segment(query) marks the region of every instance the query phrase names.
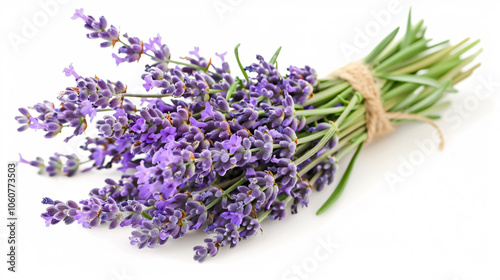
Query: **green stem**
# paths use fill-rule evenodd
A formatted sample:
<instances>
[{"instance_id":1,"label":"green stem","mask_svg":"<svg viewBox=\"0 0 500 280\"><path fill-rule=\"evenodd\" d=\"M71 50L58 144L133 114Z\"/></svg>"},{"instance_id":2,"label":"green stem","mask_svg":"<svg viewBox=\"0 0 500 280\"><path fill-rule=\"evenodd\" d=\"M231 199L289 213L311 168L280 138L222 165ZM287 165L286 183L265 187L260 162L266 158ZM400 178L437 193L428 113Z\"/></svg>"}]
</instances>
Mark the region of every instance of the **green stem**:
<instances>
[{"instance_id":1,"label":"green stem","mask_svg":"<svg viewBox=\"0 0 500 280\"><path fill-rule=\"evenodd\" d=\"M171 60L160 60L154 56L145 52L141 53L155 60L164 62L165 63L172 63L185 66L196 69L216 75L221 76L219 75L221 74L210 71L206 68L201 67L201 66L183 62L179 61ZM122 44L127 47L131 46L120 39L118 41Z\"/></svg>"},{"instance_id":2,"label":"green stem","mask_svg":"<svg viewBox=\"0 0 500 280\"><path fill-rule=\"evenodd\" d=\"M241 44L237 44L234 50L235 56L239 67L247 82L247 84L249 83L249 79L248 75L243 67L239 57L239 53L238 49L240 45Z\"/></svg>"},{"instance_id":3,"label":"green stem","mask_svg":"<svg viewBox=\"0 0 500 280\"><path fill-rule=\"evenodd\" d=\"M142 216L149 220L152 220L153 218L150 214L146 212L146 211L150 209L155 208L155 206L149 206L151 207L144 208L144 209L141 213Z\"/></svg>"},{"instance_id":4,"label":"green stem","mask_svg":"<svg viewBox=\"0 0 500 280\"><path fill-rule=\"evenodd\" d=\"M331 126L326 132L322 139L319 142L316 146L310 150L309 150L303 155L298 159L293 162L298 166L303 162L308 159L315 154L326 145L326 143L336 134L334 133L338 133L338 127L332 122L330 122Z\"/></svg>"},{"instance_id":5,"label":"green stem","mask_svg":"<svg viewBox=\"0 0 500 280\"><path fill-rule=\"evenodd\" d=\"M173 95L163 94L142 94L126 93L122 93L118 95L122 97L131 97L148 98L161 98L170 97Z\"/></svg>"},{"instance_id":6,"label":"green stem","mask_svg":"<svg viewBox=\"0 0 500 280\"><path fill-rule=\"evenodd\" d=\"M315 104L325 100L330 99L334 96L338 94L350 86L348 82L343 82L341 83L326 89L317 93L311 98L306 101L303 105L305 106Z\"/></svg>"},{"instance_id":7,"label":"green stem","mask_svg":"<svg viewBox=\"0 0 500 280\"><path fill-rule=\"evenodd\" d=\"M239 186L245 182L246 182L246 178L243 177L240 179L230 187L228 189L224 190L224 195L226 195L228 194ZM223 196L217 198L205 207L208 210L222 200Z\"/></svg>"},{"instance_id":8,"label":"green stem","mask_svg":"<svg viewBox=\"0 0 500 280\"><path fill-rule=\"evenodd\" d=\"M123 97L130 97L149 98L159 98L172 97L172 95L170 94L148 94L130 93L121 93L116 95ZM209 89L209 94L211 93L215 93L224 91L225 90L215 89ZM113 109L102 109L104 110L99 110L99 112L109 111L113 111Z\"/></svg>"},{"instance_id":9,"label":"green stem","mask_svg":"<svg viewBox=\"0 0 500 280\"><path fill-rule=\"evenodd\" d=\"M312 134L308 136L299 138L298 140L298 144L301 144L309 142L317 139L321 137L326 134L328 130L326 129Z\"/></svg>"},{"instance_id":10,"label":"green stem","mask_svg":"<svg viewBox=\"0 0 500 280\"><path fill-rule=\"evenodd\" d=\"M258 222L260 223L267 218L272 211L272 209L270 209L266 211L258 218ZM287 196L284 200L286 205L291 201L292 197L293 196Z\"/></svg>"},{"instance_id":11,"label":"green stem","mask_svg":"<svg viewBox=\"0 0 500 280\"><path fill-rule=\"evenodd\" d=\"M318 107L321 108L328 108L332 107L341 102L342 102L343 99L347 98L347 96L353 92L355 90L350 87L348 87L337 96L331 100L327 103L326 103Z\"/></svg>"},{"instance_id":12,"label":"green stem","mask_svg":"<svg viewBox=\"0 0 500 280\"><path fill-rule=\"evenodd\" d=\"M359 93L356 92L350 100L348 105L339 117L335 122L335 126L338 127L342 124L343 120L347 117L356 104L357 102L362 100L362 98Z\"/></svg>"},{"instance_id":13,"label":"green stem","mask_svg":"<svg viewBox=\"0 0 500 280\"><path fill-rule=\"evenodd\" d=\"M324 204L323 204L317 212L316 215L319 215L325 212L335 201L339 198L346 186L351 173L355 162L363 146L363 143L359 143L358 146L357 150L350 162L341 180L337 186L334 191Z\"/></svg>"},{"instance_id":14,"label":"green stem","mask_svg":"<svg viewBox=\"0 0 500 280\"><path fill-rule=\"evenodd\" d=\"M226 100L229 101L238 84L238 80L235 80L231 85L228 90L226 94Z\"/></svg>"},{"instance_id":15,"label":"green stem","mask_svg":"<svg viewBox=\"0 0 500 280\"><path fill-rule=\"evenodd\" d=\"M244 177L245 174L243 174L237 177L221 183L216 186L220 188L222 189L226 189L225 188L232 185L236 182L240 180ZM211 187L213 187L212 185Z\"/></svg>"},{"instance_id":16,"label":"green stem","mask_svg":"<svg viewBox=\"0 0 500 280\"><path fill-rule=\"evenodd\" d=\"M366 140L367 138L367 134L365 133L359 136L358 137L354 143L349 146L338 153L337 158L339 160L346 154L352 150L359 145L363 144Z\"/></svg>"},{"instance_id":17,"label":"green stem","mask_svg":"<svg viewBox=\"0 0 500 280\"><path fill-rule=\"evenodd\" d=\"M338 113L344 111L345 107L334 107L332 108L324 108L305 110L299 110L295 111L295 115L298 116L307 116L326 115Z\"/></svg>"},{"instance_id":18,"label":"green stem","mask_svg":"<svg viewBox=\"0 0 500 280\"><path fill-rule=\"evenodd\" d=\"M358 136L364 132L365 128L363 127L362 127L347 136L341 140L339 142L334 148L327 151L322 154L314 159L304 167L298 172L299 176L303 177L307 172L324 160L336 152L340 150L346 146L352 138Z\"/></svg>"}]
</instances>

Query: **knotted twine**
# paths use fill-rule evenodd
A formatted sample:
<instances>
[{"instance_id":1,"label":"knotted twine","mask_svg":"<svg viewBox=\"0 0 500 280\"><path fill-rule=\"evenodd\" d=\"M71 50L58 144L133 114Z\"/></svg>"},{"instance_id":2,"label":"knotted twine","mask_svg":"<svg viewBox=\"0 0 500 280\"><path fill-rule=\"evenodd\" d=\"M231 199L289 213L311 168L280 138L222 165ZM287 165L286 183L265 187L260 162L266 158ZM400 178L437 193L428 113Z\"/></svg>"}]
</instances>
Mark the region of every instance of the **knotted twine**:
<instances>
[{"instance_id":1,"label":"knotted twine","mask_svg":"<svg viewBox=\"0 0 500 280\"><path fill-rule=\"evenodd\" d=\"M395 127L390 120L395 119L406 119L422 121L432 125L438 131L441 141L439 147L440 151L444 149L444 137L440 128L430 119L421 115L398 112L386 112L383 106L380 96L380 92L371 71L367 66L360 62L354 61L330 73L326 76L333 78L339 78L348 82L354 90L358 91L364 97L364 104L366 111L365 115L366 119L367 138L366 142L369 143L376 139L380 138L393 131Z\"/></svg>"}]
</instances>

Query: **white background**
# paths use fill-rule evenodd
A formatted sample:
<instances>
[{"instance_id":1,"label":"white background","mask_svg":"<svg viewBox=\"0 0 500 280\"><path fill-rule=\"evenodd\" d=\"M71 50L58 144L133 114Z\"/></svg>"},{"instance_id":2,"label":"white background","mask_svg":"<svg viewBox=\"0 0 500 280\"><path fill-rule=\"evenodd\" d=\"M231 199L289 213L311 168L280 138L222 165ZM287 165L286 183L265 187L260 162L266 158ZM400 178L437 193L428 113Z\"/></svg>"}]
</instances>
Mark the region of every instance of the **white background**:
<instances>
[{"instance_id":1,"label":"white background","mask_svg":"<svg viewBox=\"0 0 500 280\"><path fill-rule=\"evenodd\" d=\"M478 58L483 64L473 76L458 86L460 93L447 97L454 104L441 112L444 117L438 123L446 136L446 150L437 153L431 126L415 123L406 124L384 139L365 147L359 158L346 191L337 204L321 217L313 214L332 191L333 185L312 196L310 207L279 222L263 222L264 233L240 243L234 250L223 249L217 257L200 265L192 260L192 246L203 243L204 233L190 234L182 240L170 240L165 246L140 250L128 244L129 229L108 230L104 228L86 230L77 225L46 227L39 215L45 208L40 202L44 196L62 200L85 198L91 188L102 186L105 177L118 178L119 173L111 171L95 171L70 178L38 176L35 169L24 165L19 167L18 218L18 273L6 273L6 221L1 223L0 271L6 275L1 279L148 279L229 279L418 279L460 280L471 279L500 279L500 184L498 180L500 152L500 121L499 31L499 1L421 1L411 4L405 1L396 1L396 9L388 7L391 1L256 1L230 0L170 1L72 1L67 3L42 0L38 1L2 1L1 79L2 165L6 170L6 162L18 159L19 152L29 159L58 152L71 153L82 142L81 137L64 146L61 137L47 140L38 132L17 133L14 118L18 109L45 100L54 100L59 91L73 84L73 79L64 77L62 69L72 63L80 75L125 81L131 92L141 91L140 75L147 60L116 67L110 49L100 49L97 41L87 40L81 21L70 20L75 8L84 7L86 12L95 16L105 15L110 23L143 40L160 33L176 58L183 56L195 46L199 46L203 55L217 59L213 53L232 49L239 42L243 64L254 62L255 53L269 58L278 46L284 46L279 58L282 72L286 66L308 64L316 68L321 76L351 60L360 58L396 26L405 26L408 8L413 5L414 21L423 18L428 28L428 35L438 41L448 39L455 43L466 37L482 40L483 54ZM1 193L0 216L6 217L5 188ZM39 26L33 32L23 34L23 28L34 22ZM41 3L55 3L49 15ZM321 243L335 243L335 248L326 250ZM391 15L382 22L376 16L384 13ZM15 45L9 38L23 38ZM357 40L361 33L366 37L364 42ZM238 72L231 56L232 70ZM4 183L6 171L0 171ZM397 177L401 180L396 182L387 179ZM346 46L355 52L345 53Z\"/></svg>"}]
</instances>

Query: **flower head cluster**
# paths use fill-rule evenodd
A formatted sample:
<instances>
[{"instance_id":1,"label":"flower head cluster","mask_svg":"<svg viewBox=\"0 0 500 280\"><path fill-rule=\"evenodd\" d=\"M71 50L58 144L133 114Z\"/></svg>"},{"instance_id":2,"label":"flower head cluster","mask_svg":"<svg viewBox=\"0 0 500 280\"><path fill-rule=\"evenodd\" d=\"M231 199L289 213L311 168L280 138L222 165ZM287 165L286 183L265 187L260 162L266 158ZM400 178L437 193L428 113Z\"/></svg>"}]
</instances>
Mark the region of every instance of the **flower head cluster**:
<instances>
[{"instance_id":1,"label":"flower head cluster","mask_svg":"<svg viewBox=\"0 0 500 280\"><path fill-rule=\"evenodd\" d=\"M257 55L257 61L246 68L250 77L244 81L230 75L230 68L225 59L225 53L217 55L222 63L217 67L200 54L199 48L194 48L179 66L172 66L170 50L161 40L159 35L146 42L126 34L121 37L112 25L109 29L104 16L97 20L78 9L74 17L84 20L86 28L92 31L86 37L104 39L103 47L119 43L118 55L112 54L117 63L138 61L144 53L152 58L153 64L147 66L141 77L147 94L129 94L122 82L78 75L72 65L64 70L65 75L75 77L76 83L64 90L58 98L60 105L45 101L34 106L37 116L23 108L19 109L21 116L16 117L22 131L31 128L47 131L46 137L54 137L66 127L73 127L74 131L66 140L84 133L90 122L94 123L99 136L87 139L81 148L89 153L88 160L93 165L83 170L107 168L119 163L123 175L119 180L107 179L105 187L93 189L89 198L78 203L44 200L49 206L42 216L48 225L77 222L87 229L106 223L110 228L129 226L134 228L129 242L141 248L162 245L169 239L182 238L188 231L201 229L215 236L205 240L205 245L195 247L195 260L202 261L208 256L215 256L220 248L227 245L232 248L258 231L264 218L279 220L285 218L287 203L291 201L292 214L296 212L298 205L307 206L313 185L321 186L331 181L336 168L329 160L300 175L301 167L294 162L309 149L323 143L320 136L300 144L300 136L311 135L311 126L304 117L295 115L297 106L312 97L313 89L317 84L316 73L312 68L290 66L285 74L280 73L274 64ZM52 175L62 173L72 176L82 163L76 156L55 154L46 165L41 157L34 161L20 160ZM336 142L329 141L327 146L318 148L313 155L318 156L335 146ZM130 98L142 96L141 104L133 103Z\"/></svg>"}]
</instances>

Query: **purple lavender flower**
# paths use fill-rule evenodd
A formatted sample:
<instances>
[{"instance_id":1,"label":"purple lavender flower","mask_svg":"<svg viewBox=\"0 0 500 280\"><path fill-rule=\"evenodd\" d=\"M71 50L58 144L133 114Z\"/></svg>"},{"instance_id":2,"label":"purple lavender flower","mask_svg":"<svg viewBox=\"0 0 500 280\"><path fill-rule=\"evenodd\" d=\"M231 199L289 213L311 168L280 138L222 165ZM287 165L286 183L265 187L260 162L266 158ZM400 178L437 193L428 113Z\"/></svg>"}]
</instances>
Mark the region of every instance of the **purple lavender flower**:
<instances>
[{"instance_id":1,"label":"purple lavender flower","mask_svg":"<svg viewBox=\"0 0 500 280\"><path fill-rule=\"evenodd\" d=\"M186 218L189 222L189 228L190 230L194 230L198 229L204 224L207 219L208 214L207 214L205 206L200 204L200 202L194 201L189 201L187 202L186 203L186 211L185 211L187 216Z\"/></svg>"},{"instance_id":2,"label":"purple lavender flower","mask_svg":"<svg viewBox=\"0 0 500 280\"><path fill-rule=\"evenodd\" d=\"M233 118L239 122L243 127L253 128L255 123L259 116L258 112L252 108L248 107L248 104L242 101L238 102L240 103L233 103L231 107L237 110L237 113L232 113Z\"/></svg>"},{"instance_id":3,"label":"purple lavender flower","mask_svg":"<svg viewBox=\"0 0 500 280\"><path fill-rule=\"evenodd\" d=\"M118 53L121 54L125 54L125 57L119 57L117 54L113 53L112 55L116 62L117 66L122 63L125 62L130 62L139 61L139 60L141 56L144 51L144 47L142 42L139 38L135 37L129 37L126 33L122 36L127 39L129 44L130 45L125 45L119 48Z\"/></svg>"},{"instance_id":4,"label":"purple lavender flower","mask_svg":"<svg viewBox=\"0 0 500 280\"><path fill-rule=\"evenodd\" d=\"M212 153L208 150L204 150L200 153L196 153L195 155L196 161L196 172L200 175L204 177L208 175L213 169L212 162Z\"/></svg>"},{"instance_id":5,"label":"purple lavender flower","mask_svg":"<svg viewBox=\"0 0 500 280\"><path fill-rule=\"evenodd\" d=\"M261 206L265 204L267 201L267 197L259 185L252 184L247 187L248 186L240 186L237 188L239 193L235 194L233 197L236 201L237 202L242 202L247 205L248 205L253 202L255 206L255 210L260 210Z\"/></svg>"},{"instance_id":6,"label":"purple lavender flower","mask_svg":"<svg viewBox=\"0 0 500 280\"><path fill-rule=\"evenodd\" d=\"M194 47L194 50L188 53L192 56L190 57L186 57L183 59L189 60L190 64L196 65L207 70L212 61L207 61L204 57L200 56L199 51L199 47ZM187 73L192 73L195 69L191 67L183 67L182 70L183 71Z\"/></svg>"},{"instance_id":7,"label":"purple lavender flower","mask_svg":"<svg viewBox=\"0 0 500 280\"><path fill-rule=\"evenodd\" d=\"M186 220L186 213L181 209L173 209L167 207L164 211L156 214L155 218L158 218L162 223L161 233L166 237L172 237L173 239L182 238L185 234L188 229L188 224Z\"/></svg>"},{"instance_id":8,"label":"purple lavender flower","mask_svg":"<svg viewBox=\"0 0 500 280\"><path fill-rule=\"evenodd\" d=\"M299 176L298 171L317 157L325 154L338 144L338 137L333 137L313 156L297 166L293 160L302 155L306 149L317 144L321 139L310 140L309 134L330 128L325 122L295 113L296 104L303 104L311 97L318 83L315 70L308 66L302 68L289 66L287 75L281 76L276 64L268 62L259 54L256 62L245 68L251 74L242 79L231 75L226 53L215 53L221 62L217 66L201 55L197 46L185 59L188 63L171 62L171 53L159 34L145 42L136 37L130 37L125 33L120 39L118 30L103 17L97 19L83 13L83 8L75 11L74 19L82 19L91 39L100 38L102 47L114 46L118 42L122 44L114 56L116 64L139 61L144 52L153 61L140 76L144 89L149 93L137 103L130 101L140 93L126 93L127 88L123 82L78 75L72 64L63 70L64 74L75 78L75 83L62 91L56 104L46 101L19 110L21 115L16 117L21 132L29 128L44 131L45 137L51 138L72 126L72 134L65 141L84 133L94 118L99 137L88 138L81 148L88 153L88 160L82 161L74 155L55 154L46 161L40 158L30 162L21 157L20 162L29 164L52 176L58 174L75 175L81 164L89 161L89 166L83 170L109 168L119 163L120 179L106 179L104 186L92 189L88 198L76 203L72 201L64 202L43 198L48 210L41 215L48 224L79 222L84 228L92 228L104 223L111 228L133 226L130 243L141 248L162 245L169 239L183 238L188 230L202 230L216 235L206 239L204 246L196 246L194 259L201 262L208 256L214 257L223 246L235 247L240 241L256 234L261 226L260 221L268 215L273 220L285 219L287 203L293 213L297 213L298 205L307 206L312 187L320 188L333 180L337 165L335 157L328 158ZM306 111L324 103L303 106ZM303 143L298 139L303 136L309 139ZM109 115L100 114L104 111L110 111Z\"/></svg>"},{"instance_id":9,"label":"purple lavender flower","mask_svg":"<svg viewBox=\"0 0 500 280\"><path fill-rule=\"evenodd\" d=\"M24 108L20 108L18 109L22 116L16 116L15 118L18 123L22 125L17 129L20 132L24 131L28 129L30 125L30 120L31 116L28 110Z\"/></svg>"},{"instance_id":10,"label":"purple lavender flower","mask_svg":"<svg viewBox=\"0 0 500 280\"><path fill-rule=\"evenodd\" d=\"M297 145L297 141L298 139L293 129L289 127L285 127L284 129L280 129L281 133L275 130L270 130L270 133L273 138L274 144L278 144L281 148L279 152L279 158L288 158L292 159L295 153Z\"/></svg>"},{"instance_id":11,"label":"purple lavender flower","mask_svg":"<svg viewBox=\"0 0 500 280\"><path fill-rule=\"evenodd\" d=\"M231 157L230 153L225 149L224 148L220 142L216 142L218 143L215 143L215 149L212 150L212 160L214 169L220 176L224 176L228 170L230 170L236 163L236 159L233 157Z\"/></svg>"},{"instance_id":12,"label":"purple lavender flower","mask_svg":"<svg viewBox=\"0 0 500 280\"><path fill-rule=\"evenodd\" d=\"M45 170L45 166L43 158L39 157L35 158L37 159L33 161L29 161L25 160L19 153L20 158L19 162L22 163L28 164L39 169L38 175L39 174L43 174Z\"/></svg>"},{"instance_id":13,"label":"purple lavender flower","mask_svg":"<svg viewBox=\"0 0 500 280\"><path fill-rule=\"evenodd\" d=\"M272 210L269 216L271 220L277 220L275 219L282 220L286 215L286 205L285 201L281 201L279 202L275 202L272 206Z\"/></svg>"},{"instance_id":14,"label":"purple lavender flower","mask_svg":"<svg viewBox=\"0 0 500 280\"><path fill-rule=\"evenodd\" d=\"M193 249L195 252L194 260L200 262L200 263L204 261L205 260L207 256L214 257L218 253L218 249L220 245L219 237L222 240L222 236L217 235L216 237L212 238L208 238L203 241L206 243L206 246L195 246Z\"/></svg>"},{"instance_id":15,"label":"purple lavender flower","mask_svg":"<svg viewBox=\"0 0 500 280\"><path fill-rule=\"evenodd\" d=\"M272 106L266 103L261 104L261 105L266 113L266 118L263 118L258 124L267 124L271 128L276 128L280 126L293 128L291 129L296 130L298 126L298 120L294 116L294 104L293 99L290 95L286 94L284 99L281 102L283 106L282 108Z\"/></svg>"},{"instance_id":16,"label":"purple lavender flower","mask_svg":"<svg viewBox=\"0 0 500 280\"><path fill-rule=\"evenodd\" d=\"M293 98L296 104L302 104L306 101L313 96L313 88L318 84L316 71L312 68L308 66L301 68L295 66L291 66L287 69L290 72L289 77L283 80L283 87Z\"/></svg>"},{"instance_id":17,"label":"purple lavender flower","mask_svg":"<svg viewBox=\"0 0 500 280\"><path fill-rule=\"evenodd\" d=\"M258 99L258 98L275 103L280 104L283 92L279 85L274 84L269 82L265 77L255 84L250 85L250 96Z\"/></svg>"},{"instance_id":18,"label":"purple lavender flower","mask_svg":"<svg viewBox=\"0 0 500 280\"><path fill-rule=\"evenodd\" d=\"M67 67L69 68L64 68L63 72L65 73L65 76L72 76L76 79L79 80L77 79L81 78L81 76L77 74L73 67L72 63Z\"/></svg>"},{"instance_id":19,"label":"purple lavender flower","mask_svg":"<svg viewBox=\"0 0 500 280\"><path fill-rule=\"evenodd\" d=\"M205 123L208 124L204 128L204 132L207 139L209 139L214 142L219 141L223 141L229 139L232 133L230 129L230 125L225 118L220 112L215 112L212 119L207 120Z\"/></svg>"},{"instance_id":20,"label":"purple lavender flower","mask_svg":"<svg viewBox=\"0 0 500 280\"><path fill-rule=\"evenodd\" d=\"M214 118L214 113L212 105L208 102L205 103L205 108L201 113L201 117L204 122L207 118Z\"/></svg>"},{"instance_id":21,"label":"purple lavender flower","mask_svg":"<svg viewBox=\"0 0 500 280\"><path fill-rule=\"evenodd\" d=\"M185 193L179 193L169 199L165 200L161 199L156 202L155 207L160 211L165 211L166 208L170 208L174 209L179 208L183 208L184 206L188 201L189 196Z\"/></svg>"},{"instance_id":22,"label":"purple lavender flower","mask_svg":"<svg viewBox=\"0 0 500 280\"><path fill-rule=\"evenodd\" d=\"M291 191L292 196L294 200L291 207L291 213L296 215L297 211L297 207L299 204L303 206L308 206L309 198L312 188L311 184L309 184L309 182L305 180L300 180L296 185Z\"/></svg>"},{"instance_id":23,"label":"purple lavender flower","mask_svg":"<svg viewBox=\"0 0 500 280\"><path fill-rule=\"evenodd\" d=\"M136 230L132 232L132 236L130 238L130 245L137 245L139 249L141 249L147 246L150 248L152 248L157 244L163 245L168 239L167 235L161 233L162 221L158 217L154 217L152 221L144 221L141 225L141 230Z\"/></svg>"},{"instance_id":24,"label":"purple lavender flower","mask_svg":"<svg viewBox=\"0 0 500 280\"><path fill-rule=\"evenodd\" d=\"M225 57L227 54L227 52L225 52L221 54L216 53L216 56L220 58L222 63L222 66L219 68L215 67L217 73L222 74L226 73L230 73L230 68L229 64L225 61Z\"/></svg>"},{"instance_id":25,"label":"purple lavender flower","mask_svg":"<svg viewBox=\"0 0 500 280\"><path fill-rule=\"evenodd\" d=\"M230 220L231 223L235 225L240 225L243 220L243 218L249 215L252 209L252 205L250 204L246 204L246 205L241 201L237 201L239 202L232 203L227 206L227 212L223 212L220 217L226 218L224 219Z\"/></svg>"},{"instance_id":26,"label":"purple lavender flower","mask_svg":"<svg viewBox=\"0 0 500 280\"><path fill-rule=\"evenodd\" d=\"M70 224L75 221L75 217L79 208L77 203L71 200L66 203L57 200L55 201L50 199L46 198L41 203L50 205L46 210L46 212L42 213L41 217L45 220L47 227L51 225L55 225L61 221L65 221L65 224Z\"/></svg>"},{"instance_id":27,"label":"purple lavender flower","mask_svg":"<svg viewBox=\"0 0 500 280\"><path fill-rule=\"evenodd\" d=\"M159 33L156 37L149 39L149 43L144 43L144 52L146 52L150 51L154 54L155 58L153 58L153 60L158 62L155 66L164 71L166 71L168 66L168 62L170 58L171 54L169 49L167 45L163 44L162 45L161 39L162 39Z\"/></svg>"},{"instance_id":28,"label":"purple lavender flower","mask_svg":"<svg viewBox=\"0 0 500 280\"><path fill-rule=\"evenodd\" d=\"M222 146L231 153L235 153L241 146L242 138L238 136L236 134L232 134L230 138L231 139L223 141Z\"/></svg>"},{"instance_id":29,"label":"purple lavender flower","mask_svg":"<svg viewBox=\"0 0 500 280\"><path fill-rule=\"evenodd\" d=\"M118 206L116 202L112 197L108 197L104 202L102 206L102 210L101 221L104 222L108 222L109 224L109 229L113 229L115 228L119 225L120 221L123 217L123 215L120 211Z\"/></svg>"},{"instance_id":30,"label":"purple lavender flower","mask_svg":"<svg viewBox=\"0 0 500 280\"><path fill-rule=\"evenodd\" d=\"M142 206L139 202L135 201L127 201L120 204L119 207L121 211L127 213L124 217L123 221L120 222L120 226L122 227L130 225L134 227L140 224L145 218L143 218L142 213Z\"/></svg>"},{"instance_id":31,"label":"purple lavender flower","mask_svg":"<svg viewBox=\"0 0 500 280\"><path fill-rule=\"evenodd\" d=\"M76 210L76 215L73 217L77 220L79 224L86 228L92 228L100 224L101 220L100 214L102 211L102 204L100 200L92 197L91 199L85 200L80 201L81 209Z\"/></svg>"},{"instance_id":32,"label":"purple lavender flower","mask_svg":"<svg viewBox=\"0 0 500 280\"><path fill-rule=\"evenodd\" d=\"M80 159L75 155L63 155L55 152L54 156L49 157L47 164L45 164L43 159L39 157L34 161L28 161L24 159L20 156L20 162L28 164L35 167L39 168L39 174L46 172L50 176L54 176L59 174L63 174L67 176L73 176L77 172L80 165ZM65 160L64 164L62 158L66 158L66 162Z\"/></svg>"},{"instance_id":33,"label":"purple lavender flower","mask_svg":"<svg viewBox=\"0 0 500 280\"><path fill-rule=\"evenodd\" d=\"M42 199L42 204L48 204L53 205L54 203L54 202L51 198L45 197Z\"/></svg>"},{"instance_id":34,"label":"purple lavender flower","mask_svg":"<svg viewBox=\"0 0 500 280\"><path fill-rule=\"evenodd\" d=\"M241 225L241 228L243 228L240 233L240 237L245 238L247 238L256 234L257 232L261 227L261 226L257 219L254 219L249 217L245 217Z\"/></svg>"},{"instance_id":35,"label":"purple lavender flower","mask_svg":"<svg viewBox=\"0 0 500 280\"><path fill-rule=\"evenodd\" d=\"M317 173L321 172L321 174L318 178L315 185L317 190L320 191L324 188L324 186L328 184L332 184L334 179L334 176L338 168L338 164L336 158L334 157L329 157L328 159L322 162L315 167L314 172Z\"/></svg>"},{"instance_id":36,"label":"purple lavender flower","mask_svg":"<svg viewBox=\"0 0 500 280\"><path fill-rule=\"evenodd\" d=\"M267 130L263 132L259 130L255 130L253 136L249 138L252 142L252 147L253 147L259 150L258 151L253 153L253 157L252 161L261 160L265 162L268 162L271 158L273 150L273 139L269 132Z\"/></svg>"},{"instance_id":37,"label":"purple lavender flower","mask_svg":"<svg viewBox=\"0 0 500 280\"><path fill-rule=\"evenodd\" d=\"M253 63L250 67L246 67L246 71L258 73L256 78L259 82L265 79L269 82L273 84L278 84L280 80L280 75L278 71L274 66L269 63L265 61L263 57L259 55L255 56L259 62L260 63Z\"/></svg>"},{"instance_id":38,"label":"purple lavender flower","mask_svg":"<svg viewBox=\"0 0 500 280\"><path fill-rule=\"evenodd\" d=\"M85 23L84 27L92 32L87 34L87 38L92 39L100 38L106 41L100 44L101 47L105 47L114 46L118 41L119 33L117 29L112 24L108 30L106 30L107 26L107 21L104 17L100 17L98 21L93 18L95 17L85 15L83 9L76 9L74 14L71 19L75 20L76 19L81 18Z\"/></svg>"},{"instance_id":39,"label":"purple lavender flower","mask_svg":"<svg viewBox=\"0 0 500 280\"><path fill-rule=\"evenodd\" d=\"M287 159L279 159L273 158L272 161L278 166L277 170L281 184L280 193L285 193L291 195L290 191L294 187L297 180L297 167L291 160Z\"/></svg>"},{"instance_id":40,"label":"purple lavender flower","mask_svg":"<svg viewBox=\"0 0 500 280\"><path fill-rule=\"evenodd\" d=\"M80 111L83 115L87 115L90 116L90 121L92 122L98 111L98 109L94 107L92 103L88 100L86 100L81 103L82 104L82 108Z\"/></svg>"},{"instance_id":41,"label":"purple lavender flower","mask_svg":"<svg viewBox=\"0 0 500 280\"><path fill-rule=\"evenodd\" d=\"M230 245L230 249L231 248L235 247L238 243L239 239L239 234L237 226L234 224L230 223L225 225L225 228L216 228L215 232L223 236L223 240L220 243L221 246Z\"/></svg>"}]
</instances>

